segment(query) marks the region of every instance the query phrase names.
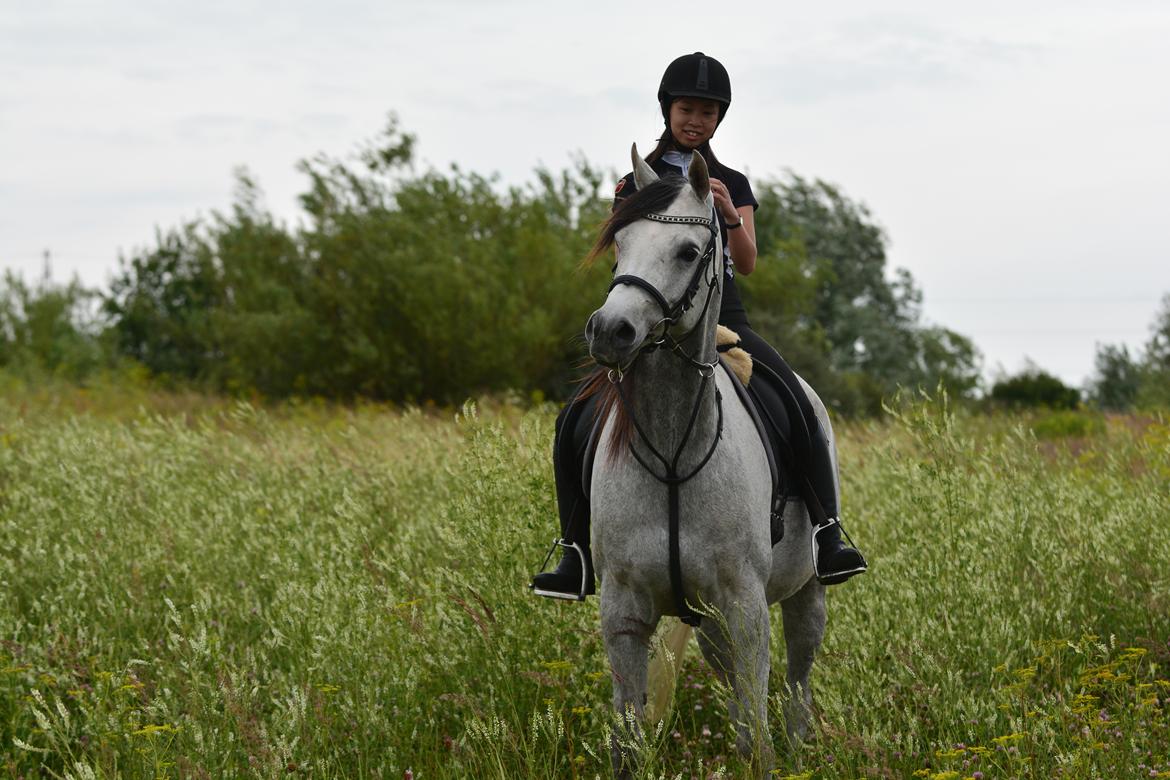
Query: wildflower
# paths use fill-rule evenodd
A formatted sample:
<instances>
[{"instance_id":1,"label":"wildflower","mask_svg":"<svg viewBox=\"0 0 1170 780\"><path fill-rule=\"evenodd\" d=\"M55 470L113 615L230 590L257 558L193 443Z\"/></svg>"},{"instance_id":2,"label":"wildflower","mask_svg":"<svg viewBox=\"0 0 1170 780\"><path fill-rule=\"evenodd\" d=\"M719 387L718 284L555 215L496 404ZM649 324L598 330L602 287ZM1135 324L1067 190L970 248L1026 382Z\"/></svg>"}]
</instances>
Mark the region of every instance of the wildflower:
<instances>
[{"instance_id":1,"label":"wildflower","mask_svg":"<svg viewBox=\"0 0 1170 780\"><path fill-rule=\"evenodd\" d=\"M576 715L583 715L588 713L591 711L591 707L587 706L575 706L571 708L571 712Z\"/></svg>"}]
</instances>

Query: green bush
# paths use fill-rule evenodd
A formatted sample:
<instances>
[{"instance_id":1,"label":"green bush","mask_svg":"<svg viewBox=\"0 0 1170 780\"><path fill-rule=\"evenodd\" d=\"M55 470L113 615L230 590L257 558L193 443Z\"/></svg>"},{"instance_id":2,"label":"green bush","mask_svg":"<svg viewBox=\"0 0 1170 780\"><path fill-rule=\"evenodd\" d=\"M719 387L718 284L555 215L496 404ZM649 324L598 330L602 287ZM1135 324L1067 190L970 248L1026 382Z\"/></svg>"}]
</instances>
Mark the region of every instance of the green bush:
<instances>
[{"instance_id":1,"label":"green bush","mask_svg":"<svg viewBox=\"0 0 1170 780\"><path fill-rule=\"evenodd\" d=\"M1017 408L1037 407L1053 409L1072 409L1078 406L1081 399L1079 391L1066 385L1056 377L1036 367L1032 367L1018 375L997 381L993 386L990 393L990 399L1001 405Z\"/></svg>"},{"instance_id":2,"label":"green bush","mask_svg":"<svg viewBox=\"0 0 1170 780\"><path fill-rule=\"evenodd\" d=\"M1031 423L1031 428L1038 438L1045 439L1055 439L1075 437L1079 438L1094 435L1104 431L1104 422L1100 415L1092 413L1072 410L1060 410L1043 414Z\"/></svg>"}]
</instances>

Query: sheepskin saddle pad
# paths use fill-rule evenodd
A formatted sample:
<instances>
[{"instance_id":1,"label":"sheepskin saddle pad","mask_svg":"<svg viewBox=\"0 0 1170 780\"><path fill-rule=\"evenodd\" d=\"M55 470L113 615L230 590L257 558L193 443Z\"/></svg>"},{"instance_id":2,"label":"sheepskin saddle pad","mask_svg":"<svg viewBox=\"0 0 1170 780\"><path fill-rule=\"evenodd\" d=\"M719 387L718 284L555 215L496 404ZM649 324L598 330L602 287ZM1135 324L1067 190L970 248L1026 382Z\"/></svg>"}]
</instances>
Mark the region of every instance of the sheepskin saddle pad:
<instances>
[{"instance_id":1,"label":"sheepskin saddle pad","mask_svg":"<svg viewBox=\"0 0 1170 780\"><path fill-rule=\"evenodd\" d=\"M723 325L717 325L716 340L717 350L740 381L745 387L749 385L752 374L752 360L751 355L739 346L739 335Z\"/></svg>"}]
</instances>

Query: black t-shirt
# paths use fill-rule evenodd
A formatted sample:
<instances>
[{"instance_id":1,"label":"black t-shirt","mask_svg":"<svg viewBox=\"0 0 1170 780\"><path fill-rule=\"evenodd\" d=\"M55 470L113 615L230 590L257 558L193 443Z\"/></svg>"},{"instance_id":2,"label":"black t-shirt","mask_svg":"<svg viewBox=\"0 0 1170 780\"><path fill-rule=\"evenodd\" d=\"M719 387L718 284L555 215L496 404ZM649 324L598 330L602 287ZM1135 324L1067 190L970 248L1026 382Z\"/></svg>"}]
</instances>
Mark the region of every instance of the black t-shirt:
<instances>
[{"instance_id":1,"label":"black t-shirt","mask_svg":"<svg viewBox=\"0 0 1170 780\"><path fill-rule=\"evenodd\" d=\"M726 224L723 215L716 210L720 227L722 243L724 248L726 277L725 276L719 322L734 329L738 325L750 326L742 300L736 286L727 240ZM740 172L721 165L719 173L711 172L714 177L720 179L728 189L733 204L737 208L750 205L755 210L760 205L754 196L748 179ZM614 209L625 198L637 190L632 171L620 180L615 188ZM683 174L682 168L660 157L649 165L659 176Z\"/></svg>"}]
</instances>

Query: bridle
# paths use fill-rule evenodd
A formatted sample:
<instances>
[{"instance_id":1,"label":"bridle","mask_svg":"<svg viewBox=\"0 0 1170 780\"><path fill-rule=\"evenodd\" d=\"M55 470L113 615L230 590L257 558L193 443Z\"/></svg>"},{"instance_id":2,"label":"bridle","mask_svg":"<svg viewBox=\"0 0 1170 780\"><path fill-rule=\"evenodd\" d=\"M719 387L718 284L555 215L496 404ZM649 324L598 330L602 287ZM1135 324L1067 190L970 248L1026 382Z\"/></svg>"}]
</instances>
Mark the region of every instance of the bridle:
<instances>
[{"instance_id":1,"label":"bridle","mask_svg":"<svg viewBox=\"0 0 1170 780\"><path fill-rule=\"evenodd\" d=\"M679 473L679 461L693 431L707 383L713 378L718 359L708 363L696 359L693 354L688 354L671 331L681 318L693 305L706 269L713 267L699 323L704 320L723 269L715 257L716 239L719 234L714 209L710 218L646 213L643 218L667 224L692 224L706 226L711 234L682 297L671 305L657 288L641 277L625 274L614 277L608 291L620 285L636 286L646 291L662 310L663 318L654 327L662 326L661 336L645 343L635 356L664 346L699 370L701 381L691 412L688 426L673 456L668 459L654 447L630 407L622 389L623 368L609 369L608 378L615 388L621 403L645 447L661 463L664 473L660 476L634 447L634 441L630 441L629 450L638 463L668 488L668 527L669 571L673 598L681 621L691 626L698 626L702 617L688 606L683 592L679 540L679 487L701 471L713 456L723 430L722 395L716 386L717 429L710 446L698 465L685 475ZM686 341L689 332L681 338Z\"/></svg>"},{"instance_id":2,"label":"bridle","mask_svg":"<svg viewBox=\"0 0 1170 780\"><path fill-rule=\"evenodd\" d=\"M647 213L642 218L666 224L692 224L704 226L711 232L708 241L696 262L696 267L682 297L672 305L656 287L644 278L628 274L615 276L606 293L621 285L636 286L649 294L662 310L663 317L653 328L662 327L661 335L657 339L646 341L637 354L667 346L677 354L690 362L702 371L712 372L715 364L697 361L682 348L679 340L670 331L692 306L699 289L704 271L714 265L711 276L708 280L708 289L699 323L704 319L722 269L713 263L716 241L719 232L714 210L710 218ZM624 370L619 367L610 371L610 381L620 382Z\"/></svg>"}]
</instances>

